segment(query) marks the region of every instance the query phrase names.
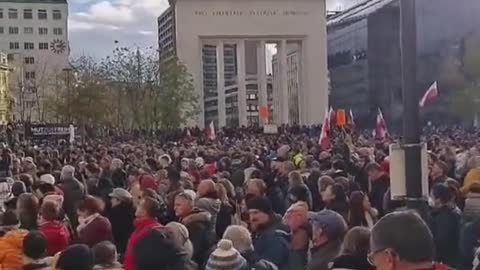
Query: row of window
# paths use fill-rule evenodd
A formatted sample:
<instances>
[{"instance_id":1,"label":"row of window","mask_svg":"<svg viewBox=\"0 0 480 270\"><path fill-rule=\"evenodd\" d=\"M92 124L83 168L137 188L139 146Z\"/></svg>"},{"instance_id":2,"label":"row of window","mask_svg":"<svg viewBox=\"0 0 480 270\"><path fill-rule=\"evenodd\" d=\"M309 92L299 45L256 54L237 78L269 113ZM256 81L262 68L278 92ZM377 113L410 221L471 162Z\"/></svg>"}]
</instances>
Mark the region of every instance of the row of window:
<instances>
[{"instance_id":1,"label":"row of window","mask_svg":"<svg viewBox=\"0 0 480 270\"><path fill-rule=\"evenodd\" d=\"M19 27L9 27L8 29L8 33L14 35L20 34L19 33ZM45 27L42 27L38 28L38 34L41 35L48 35L49 31L49 29ZM23 29L23 33L26 34L34 34L34 28L32 27L24 27ZM61 28L53 28L53 34L56 35L63 35L63 29ZM0 34L4 34L6 32L5 31L4 27L0 26Z\"/></svg>"},{"instance_id":2,"label":"row of window","mask_svg":"<svg viewBox=\"0 0 480 270\"><path fill-rule=\"evenodd\" d=\"M7 12L8 19L18 19L19 17L19 11L16 9L9 9L5 11ZM47 20L48 18L48 13L46 9L38 9L37 12L37 18L40 20ZM24 9L23 12L23 19L28 20L34 19L33 18L34 11L31 9ZM52 12L52 16L53 20L61 20L62 18L62 14L61 10L53 10ZM0 8L0 19L4 19L4 10Z\"/></svg>"},{"instance_id":3,"label":"row of window","mask_svg":"<svg viewBox=\"0 0 480 270\"><path fill-rule=\"evenodd\" d=\"M36 48L34 48L35 46L33 42L25 42L24 45L24 49L27 50L33 50ZM49 45L48 42L40 42L38 47L40 51L41 50L47 50L49 49ZM20 43L18 42L10 42L10 50L16 50L20 49Z\"/></svg>"}]
</instances>

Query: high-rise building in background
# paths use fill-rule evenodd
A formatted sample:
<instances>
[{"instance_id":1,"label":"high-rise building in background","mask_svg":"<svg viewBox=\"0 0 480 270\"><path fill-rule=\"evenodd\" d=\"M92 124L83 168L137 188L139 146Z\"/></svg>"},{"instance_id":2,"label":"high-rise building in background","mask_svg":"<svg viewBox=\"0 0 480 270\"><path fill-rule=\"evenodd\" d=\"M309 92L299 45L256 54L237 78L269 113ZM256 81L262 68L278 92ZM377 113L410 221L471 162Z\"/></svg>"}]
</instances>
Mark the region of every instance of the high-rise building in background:
<instances>
[{"instance_id":1,"label":"high-rise building in background","mask_svg":"<svg viewBox=\"0 0 480 270\"><path fill-rule=\"evenodd\" d=\"M217 47L216 43L209 44L205 43L202 48L203 86L203 100L198 102L202 102L204 123L207 125L213 121L218 123L220 117L218 107L218 75L217 71L218 63L217 59L218 55ZM234 43L225 43L223 46L224 85L225 97L225 114L222 116L225 120L226 126L233 127L240 126L239 117L238 94L238 70L237 45ZM259 124L259 103L257 73L257 47L255 43L246 41L245 46L245 71L247 75L246 89L247 89L245 114L247 119L247 125L251 126ZM158 37L160 60L167 61L176 56L176 20L174 4L172 1L171 6L158 17ZM272 106L272 77L268 74L267 84L268 105Z\"/></svg>"},{"instance_id":2,"label":"high-rise building in background","mask_svg":"<svg viewBox=\"0 0 480 270\"><path fill-rule=\"evenodd\" d=\"M68 7L67 0L0 0L0 49L7 53L9 62L13 70L10 83L15 99L15 120L24 121L49 121L48 110L46 100L54 96L56 91L65 86L65 78L73 71L69 67L68 57L70 52L68 34Z\"/></svg>"},{"instance_id":3,"label":"high-rise building in background","mask_svg":"<svg viewBox=\"0 0 480 270\"><path fill-rule=\"evenodd\" d=\"M378 109L381 108L391 127L399 127L402 119L402 98L400 40L400 0L368 0L334 16L329 17L327 25L328 37L328 65L331 84L330 103L337 108L353 109L357 124L364 127L374 124ZM440 94L438 101L422 110L422 120L444 125L450 122L458 124L458 116L451 105L455 91L460 88L452 82L452 76L462 76L466 44L471 40L480 40L480 33L478 29L480 22L480 1L476 0L453 1L449 0L424 0L416 2L417 46L417 87L419 99L434 81L438 81Z\"/></svg>"},{"instance_id":4,"label":"high-rise building in background","mask_svg":"<svg viewBox=\"0 0 480 270\"><path fill-rule=\"evenodd\" d=\"M8 122L12 120L12 116L13 102L10 90L9 83L9 76L11 69L8 63L6 54L0 51L0 124L3 125L7 124Z\"/></svg>"}]
</instances>

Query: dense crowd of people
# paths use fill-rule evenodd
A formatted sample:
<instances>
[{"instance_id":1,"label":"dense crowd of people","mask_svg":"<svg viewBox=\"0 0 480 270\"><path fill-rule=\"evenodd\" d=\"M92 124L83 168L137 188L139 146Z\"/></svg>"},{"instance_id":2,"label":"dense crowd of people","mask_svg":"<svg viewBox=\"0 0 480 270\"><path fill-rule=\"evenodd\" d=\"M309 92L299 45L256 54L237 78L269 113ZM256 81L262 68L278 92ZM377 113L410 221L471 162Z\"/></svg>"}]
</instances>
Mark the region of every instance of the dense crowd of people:
<instances>
[{"instance_id":1,"label":"dense crowd of people","mask_svg":"<svg viewBox=\"0 0 480 270\"><path fill-rule=\"evenodd\" d=\"M278 134L268 135L246 130L224 130L211 142L198 131L170 133L168 140L133 138L124 139L108 134L100 140L91 140L80 143L38 144L17 142L3 148L0 157L0 269L13 270L108 270L171 270L175 269L224 270L302 270L347 269L368 270L479 269L480 211L480 147L477 134L461 129L443 129L424 131L429 151L430 194L427 215L405 209L405 202L391 200L390 187L388 142L375 140L367 133L335 134L332 149L322 149L318 143L318 128L282 128Z\"/></svg>"}]
</instances>

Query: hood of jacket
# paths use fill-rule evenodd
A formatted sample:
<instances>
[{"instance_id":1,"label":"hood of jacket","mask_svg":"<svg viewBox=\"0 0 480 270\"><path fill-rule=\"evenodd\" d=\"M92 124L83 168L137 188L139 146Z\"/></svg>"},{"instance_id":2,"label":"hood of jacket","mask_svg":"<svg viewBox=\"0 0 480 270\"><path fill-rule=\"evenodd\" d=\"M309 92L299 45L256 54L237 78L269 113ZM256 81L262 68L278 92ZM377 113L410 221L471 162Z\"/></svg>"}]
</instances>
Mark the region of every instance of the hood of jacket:
<instances>
[{"instance_id":1,"label":"hood of jacket","mask_svg":"<svg viewBox=\"0 0 480 270\"><path fill-rule=\"evenodd\" d=\"M211 215L209 212L199 209L194 209L192 213L181 220L182 224L186 225L198 222L201 223L211 223Z\"/></svg>"},{"instance_id":2,"label":"hood of jacket","mask_svg":"<svg viewBox=\"0 0 480 270\"><path fill-rule=\"evenodd\" d=\"M197 201L195 204L196 207L200 209L208 212L213 215L215 215L219 213L221 207L221 203L219 199L208 198L204 197L197 200Z\"/></svg>"}]
</instances>

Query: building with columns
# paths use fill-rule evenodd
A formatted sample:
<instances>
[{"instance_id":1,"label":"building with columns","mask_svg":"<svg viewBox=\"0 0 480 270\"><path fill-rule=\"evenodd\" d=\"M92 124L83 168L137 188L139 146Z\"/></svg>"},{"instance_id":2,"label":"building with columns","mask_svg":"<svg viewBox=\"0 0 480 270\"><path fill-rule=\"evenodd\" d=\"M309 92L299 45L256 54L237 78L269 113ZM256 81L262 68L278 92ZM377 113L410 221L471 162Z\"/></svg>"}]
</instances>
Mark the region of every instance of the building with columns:
<instances>
[{"instance_id":1,"label":"building with columns","mask_svg":"<svg viewBox=\"0 0 480 270\"><path fill-rule=\"evenodd\" d=\"M200 98L201 113L190 123L204 126L214 120L217 126L247 126L254 123L251 119L259 116L257 107L268 106L271 113L274 124L284 124L293 123L309 125L321 123L328 103L327 59L326 54L326 9L324 0L177 0L171 2L175 21L175 51L177 56L187 67L193 78L195 87ZM277 74L274 70L275 81L267 72L266 49L267 45L277 45ZM294 56L290 55L290 47L295 51Z\"/></svg>"}]
</instances>

